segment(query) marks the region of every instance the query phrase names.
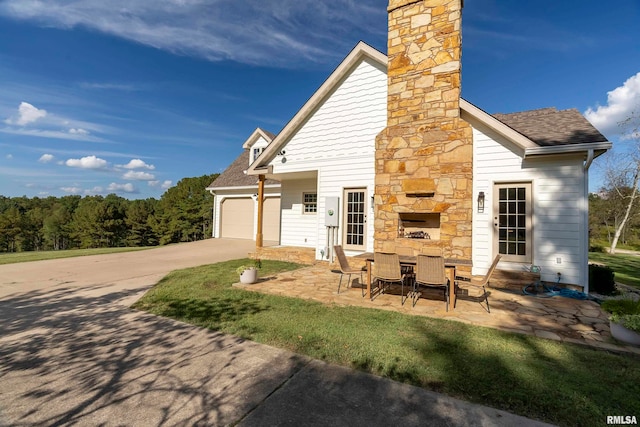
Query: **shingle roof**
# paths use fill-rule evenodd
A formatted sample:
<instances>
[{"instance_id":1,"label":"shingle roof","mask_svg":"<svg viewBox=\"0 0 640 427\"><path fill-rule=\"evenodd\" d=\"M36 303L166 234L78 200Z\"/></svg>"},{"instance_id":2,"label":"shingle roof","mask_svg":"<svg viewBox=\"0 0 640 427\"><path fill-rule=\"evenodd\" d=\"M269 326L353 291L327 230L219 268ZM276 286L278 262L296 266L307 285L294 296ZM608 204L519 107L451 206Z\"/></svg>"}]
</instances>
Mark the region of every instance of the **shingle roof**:
<instances>
[{"instance_id":1,"label":"shingle roof","mask_svg":"<svg viewBox=\"0 0 640 427\"><path fill-rule=\"evenodd\" d=\"M552 107L535 110L505 114L493 114L495 118L541 146L548 146L600 142L608 141L577 109L558 110Z\"/></svg>"},{"instance_id":2,"label":"shingle roof","mask_svg":"<svg viewBox=\"0 0 640 427\"><path fill-rule=\"evenodd\" d=\"M244 150L228 168L214 180L208 188L235 187L253 186L257 185L258 177L247 175L243 172L249 167L249 150ZM278 181L267 179L264 184L279 184Z\"/></svg>"}]
</instances>

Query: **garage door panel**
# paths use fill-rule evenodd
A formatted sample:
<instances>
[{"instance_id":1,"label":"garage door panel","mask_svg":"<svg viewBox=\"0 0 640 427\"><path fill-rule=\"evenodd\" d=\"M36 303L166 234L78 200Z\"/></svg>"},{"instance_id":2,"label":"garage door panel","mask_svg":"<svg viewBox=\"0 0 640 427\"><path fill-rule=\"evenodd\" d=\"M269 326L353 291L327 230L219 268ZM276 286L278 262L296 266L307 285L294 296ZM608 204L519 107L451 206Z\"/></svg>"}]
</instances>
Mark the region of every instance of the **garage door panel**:
<instances>
[{"instance_id":1,"label":"garage door panel","mask_svg":"<svg viewBox=\"0 0 640 427\"><path fill-rule=\"evenodd\" d=\"M232 238L253 239L254 203L250 197L245 198L227 198L222 202L221 215L221 237Z\"/></svg>"}]
</instances>

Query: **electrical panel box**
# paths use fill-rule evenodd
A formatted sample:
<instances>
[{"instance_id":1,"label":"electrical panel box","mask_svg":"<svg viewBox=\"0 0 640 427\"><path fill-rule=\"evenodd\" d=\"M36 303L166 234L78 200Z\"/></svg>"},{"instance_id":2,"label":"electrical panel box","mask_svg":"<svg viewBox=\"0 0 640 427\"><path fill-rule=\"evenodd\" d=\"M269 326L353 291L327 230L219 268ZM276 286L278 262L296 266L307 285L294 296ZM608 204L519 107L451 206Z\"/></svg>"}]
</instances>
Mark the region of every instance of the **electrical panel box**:
<instances>
[{"instance_id":1,"label":"electrical panel box","mask_svg":"<svg viewBox=\"0 0 640 427\"><path fill-rule=\"evenodd\" d=\"M329 226L336 227L339 225L339 197L325 197L325 226Z\"/></svg>"}]
</instances>

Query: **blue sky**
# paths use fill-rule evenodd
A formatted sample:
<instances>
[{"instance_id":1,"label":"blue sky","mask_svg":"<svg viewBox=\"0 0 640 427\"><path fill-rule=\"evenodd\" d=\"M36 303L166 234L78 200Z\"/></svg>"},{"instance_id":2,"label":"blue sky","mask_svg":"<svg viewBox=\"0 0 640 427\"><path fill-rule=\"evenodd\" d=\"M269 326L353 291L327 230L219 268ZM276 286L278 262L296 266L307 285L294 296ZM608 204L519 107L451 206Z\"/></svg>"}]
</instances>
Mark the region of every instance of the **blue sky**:
<instances>
[{"instance_id":1,"label":"blue sky","mask_svg":"<svg viewBox=\"0 0 640 427\"><path fill-rule=\"evenodd\" d=\"M0 195L36 197L117 193L128 198L160 197L164 190L183 178L223 171L242 150L241 145L257 126L277 133L304 103L360 39L386 53L387 0L109 0L0 0ZM520 111L546 107L578 108L617 146L624 146L617 123L640 105L640 0L542 0L536 1L466 0L463 16L462 96L490 113ZM599 184L596 163L592 188Z\"/></svg>"}]
</instances>

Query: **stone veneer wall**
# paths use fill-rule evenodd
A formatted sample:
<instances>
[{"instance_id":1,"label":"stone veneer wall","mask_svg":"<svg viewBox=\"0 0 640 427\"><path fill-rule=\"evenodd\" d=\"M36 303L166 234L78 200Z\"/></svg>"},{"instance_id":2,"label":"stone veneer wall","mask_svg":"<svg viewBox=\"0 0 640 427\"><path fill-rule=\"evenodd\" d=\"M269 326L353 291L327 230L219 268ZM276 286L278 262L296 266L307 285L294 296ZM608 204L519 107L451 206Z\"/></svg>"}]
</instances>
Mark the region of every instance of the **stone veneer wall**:
<instances>
[{"instance_id":1,"label":"stone veneer wall","mask_svg":"<svg viewBox=\"0 0 640 427\"><path fill-rule=\"evenodd\" d=\"M277 246L275 247L258 247L256 252L249 253L249 258L257 258L265 260L276 260L308 265L312 265L316 263L315 254L315 248L299 247L290 247L292 246L284 247Z\"/></svg>"},{"instance_id":2,"label":"stone veneer wall","mask_svg":"<svg viewBox=\"0 0 640 427\"><path fill-rule=\"evenodd\" d=\"M439 246L446 257L471 259L472 195L472 129L460 116L461 22L462 0L389 0L388 79L388 112L387 127L376 138L375 221L374 246L376 251L421 253L426 247ZM418 240L398 237L398 219L401 212L440 213L440 240ZM432 197L425 197L424 193L433 193Z\"/></svg>"}]
</instances>

